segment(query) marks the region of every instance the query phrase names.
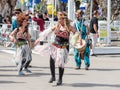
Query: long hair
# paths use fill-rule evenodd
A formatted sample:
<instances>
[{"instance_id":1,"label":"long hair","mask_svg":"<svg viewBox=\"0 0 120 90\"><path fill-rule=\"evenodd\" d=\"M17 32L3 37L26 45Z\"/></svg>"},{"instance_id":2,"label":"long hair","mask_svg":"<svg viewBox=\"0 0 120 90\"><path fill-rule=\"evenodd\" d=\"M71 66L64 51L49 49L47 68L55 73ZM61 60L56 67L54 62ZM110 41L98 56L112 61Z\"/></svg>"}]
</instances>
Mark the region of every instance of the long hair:
<instances>
[{"instance_id":1,"label":"long hair","mask_svg":"<svg viewBox=\"0 0 120 90\"><path fill-rule=\"evenodd\" d=\"M17 24L18 22L19 26L22 26L22 24L24 20L28 20L28 18L24 13L20 13L17 17Z\"/></svg>"},{"instance_id":2,"label":"long hair","mask_svg":"<svg viewBox=\"0 0 120 90\"><path fill-rule=\"evenodd\" d=\"M72 20L68 19L67 13L63 12L59 12L57 16L59 18L64 18L64 25L68 32L70 32L69 27L71 21Z\"/></svg>"}]
</instances>

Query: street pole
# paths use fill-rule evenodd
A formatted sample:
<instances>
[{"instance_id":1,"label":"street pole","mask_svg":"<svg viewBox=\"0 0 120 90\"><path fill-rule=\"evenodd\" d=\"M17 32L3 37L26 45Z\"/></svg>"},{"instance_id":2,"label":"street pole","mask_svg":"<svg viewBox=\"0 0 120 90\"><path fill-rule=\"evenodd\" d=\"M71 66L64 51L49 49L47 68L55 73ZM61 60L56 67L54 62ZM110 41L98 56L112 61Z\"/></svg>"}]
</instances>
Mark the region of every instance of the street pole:
<instances>
[{"instance_id":1,"label":"street pole","mask_svg":"<svg viewBox=\"0 0 120 90\"><path fill-rule=\"evenodd\" d=\"M34 0L33 0L32 5L33 3L32 8L32 13L34 13L34 7L35 5Z\"/></svg>"},{"instance_id":2,"label":"street pole","mask_svg":"<svg viewBox=\"0 0 120 90\"><path fill-rule=\"evenodd\" d=\"M107 44L111 44L111 30L110 23L111 11L111 0L108 0L107 11L107 33L108 31L107 38Z\"/></svg>"},{"instance_id":3,"label":"street pole","mask_svg":"<svg viewBox=\"0 0 120 90\"><path fill-rule=\"evenodd\" d=\"M53 24L54 20L54 0L52 0L52 19L51 22L52 20L51 25L52 27L54 23Z\"/></svg>"},{"instance_id":4,"label":"street pole","mask_svg":"<svg viewBox=\"0 0 120 90\"><path fill-rule=\"evenodd\" d=\"M68 0L68 18L71 18L69 19L74 20L75 12L75 7L74 0Z\"/></svg>"},{"instance_id":5,"label":"street pole","mask_svg":"<svg viewBox=\"0 0 120 90\"><path fill-rule=\"evenodd\" d=\"M90 0L90 21L92 18L92 12L93 4L93 0Z\"/></svg>"},{"instance_id":6,"label":"street pole","mask_svg":"<svg viewBox=\"0 0 120 90\"><path fill-rule=\"evenodd\" d=\"M57 8L57 0L55 0L55 11Z\"/></svg>"}]
</instances>

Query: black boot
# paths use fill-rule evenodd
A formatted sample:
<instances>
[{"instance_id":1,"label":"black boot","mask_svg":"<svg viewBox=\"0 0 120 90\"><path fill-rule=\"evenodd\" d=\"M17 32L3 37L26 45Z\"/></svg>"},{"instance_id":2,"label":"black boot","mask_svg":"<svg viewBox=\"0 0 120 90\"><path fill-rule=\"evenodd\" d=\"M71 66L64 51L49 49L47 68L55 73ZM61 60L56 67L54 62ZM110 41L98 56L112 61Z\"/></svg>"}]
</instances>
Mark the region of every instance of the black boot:
<instances>
[{"instance_id":1,"label":"black boot","mask_svg":"<svg viewBox=\"0 0 120 90\"><path fill-rule=\"evenodd\" d=\"M64 68L59 67L59 79L57 83L57 85L61 85L62 83L62 79L64 71Z\"/></svg>"},{"instance_id":2,"label":"black boot","mask_svg":"<svg viewBox=\"0 0 120 90\"><path fill-rule=\"evenodd\" d=\"M49 83L51 83L56 80L55 77L55 63L53 59L52 58L51 56L50 59L50 66L51 76L52 76L49 81Z\"/></svg>"},{"instance_id":3,"label":"black boot","mask_svg":"<svg viewBox=\"0 0 120 90\"><path fill-rule=\"evenodd\" d=\"M56 80L55 77L51 77L49 81L49 83L54 83L52 82Z\"/></svg>"}]
</instances>

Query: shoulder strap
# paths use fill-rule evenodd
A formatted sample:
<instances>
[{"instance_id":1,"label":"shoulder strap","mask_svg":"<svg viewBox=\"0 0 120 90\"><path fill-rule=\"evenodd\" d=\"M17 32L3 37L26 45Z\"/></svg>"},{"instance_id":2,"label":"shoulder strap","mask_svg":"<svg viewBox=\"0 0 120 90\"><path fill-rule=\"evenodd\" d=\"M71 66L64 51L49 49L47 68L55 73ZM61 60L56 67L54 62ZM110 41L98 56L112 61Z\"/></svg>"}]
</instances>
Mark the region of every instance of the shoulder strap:
<instances>
[{"instance_id":1,"label":"shoulder strap","mask_svg":"<svg viewBox=\"0 0 120 90\"><path fill-rule=\"evenodd\" d=\"M81 25L80 28L81 26L80 31L77 24L77 19L76 22L75 24L78 32L81 33L81 31L83 26L84 20L82 19Z\"/></svg>"}]
</instances>

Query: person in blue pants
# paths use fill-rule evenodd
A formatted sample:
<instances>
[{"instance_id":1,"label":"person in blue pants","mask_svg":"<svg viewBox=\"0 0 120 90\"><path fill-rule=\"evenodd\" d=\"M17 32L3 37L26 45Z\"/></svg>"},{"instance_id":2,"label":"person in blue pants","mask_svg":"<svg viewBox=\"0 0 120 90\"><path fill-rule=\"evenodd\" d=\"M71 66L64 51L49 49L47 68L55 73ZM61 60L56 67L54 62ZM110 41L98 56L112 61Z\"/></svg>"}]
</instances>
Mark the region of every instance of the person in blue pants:
<instances>
[{"instance_id":1,"label":"person in blue pants","mask_svg":"<svg viewBox=\"0 0 120 90\"><path fill-rule=\"evenodd\" d=\"M92 40L88 39L88 35L89 27L84 18L82 18L83 14L84 13L80 10L79 9L76 13L76 19L74 23L74 26L77 31L79 31L82 37L82 39L86 41L86 47L84 52L82 53L80 53L75 47L74 50L74 56L76 64L76 69L80 69L81 67L81 62L82 64L81 59L83 59L85 64L85 68L87 71L90 65L90 56L89 58L90 54L90 47L91 41Z\"/></svg>"}]
</instances>

